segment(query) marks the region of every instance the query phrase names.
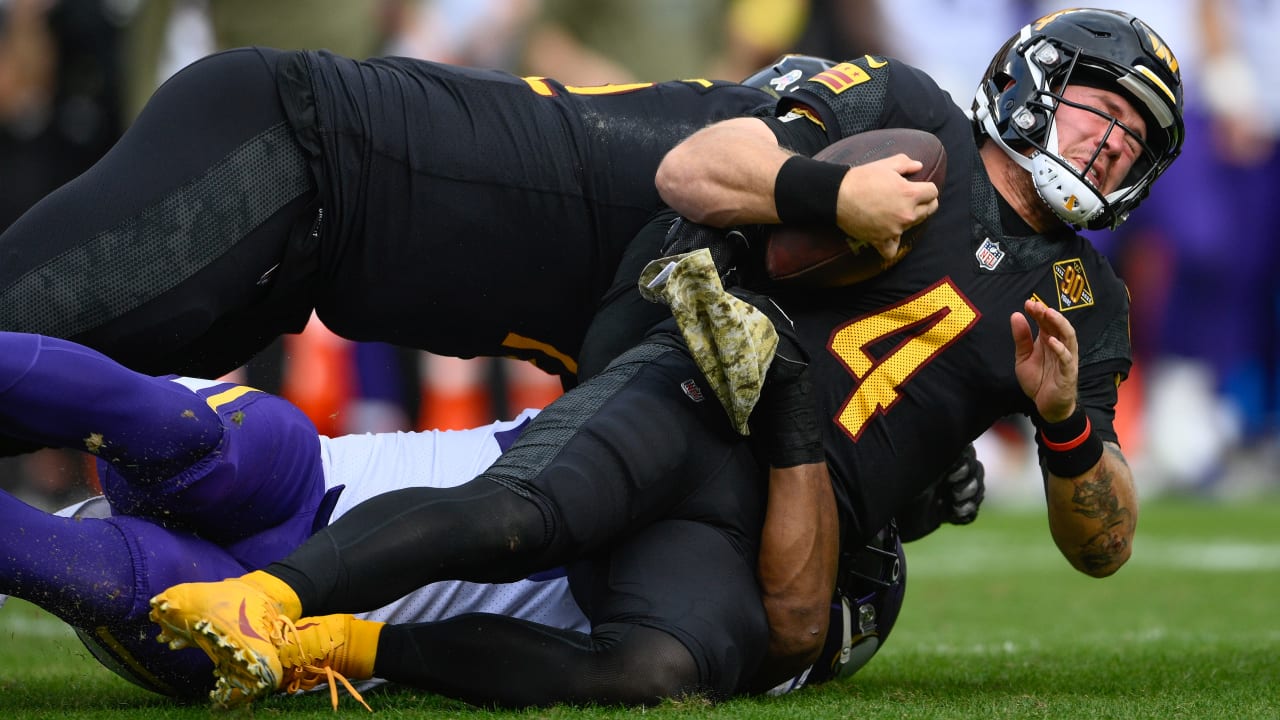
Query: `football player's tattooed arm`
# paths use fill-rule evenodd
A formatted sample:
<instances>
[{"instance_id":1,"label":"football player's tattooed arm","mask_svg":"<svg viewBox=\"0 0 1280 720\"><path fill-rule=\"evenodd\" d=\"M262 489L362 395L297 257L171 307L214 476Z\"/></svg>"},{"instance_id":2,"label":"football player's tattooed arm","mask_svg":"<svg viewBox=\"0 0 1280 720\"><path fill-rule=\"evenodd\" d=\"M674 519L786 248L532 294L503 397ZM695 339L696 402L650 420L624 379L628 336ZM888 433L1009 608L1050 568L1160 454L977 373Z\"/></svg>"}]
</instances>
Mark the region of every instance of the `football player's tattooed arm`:
<instances>
[{"instance_id":1,"label":"football player's tattooed arm","mask_svg":"<svg viewBox=\"0 0 1280 720\"><path fill-rule=\"evenodd\" d=\"M791 157L767 123L757 118L734 118L705 127L676 146L664 157L657 171L656 185L664 202L692 221L718 227L753 224L775 224L780 222L775 201L775 179L784 162ZM850 168L841 181L836 204L837 225L850 236L871 241L885 258L895 256L901 233L937 209L937 187L931 183L911 183L904 176L921 170L922 164L902 154Z\"/></svg>"},{"instance_id":2,"label":"football player's tattooed arm","mask_svg":"<svg viewBox=\"0 0 1280 720\"><path fill-rule=\"evenodd\" d=\"M1049 511L1050 530L1059 549L1075 568L1091 576L1104 577L1117 571L1129 558L1137 521L1137 503L1132 474L1117 444L1105 442L1103 455L1097 464L1083 474L1073 478L1062 478L1049 473L1046 479L1046 495Z\"/></svg>"},{"instance_id":3,"label":"football player's tattooed arm","mask_svg":"<svg viewBox=\"0 0 1280 720\"><path fill-rule=\"evenodd\" d=\"M1137 506L1132 474L1117 445L1104 442L1103 454L1094 465L1075 477L1063 477L1048 473L1045 481L1050 530L1057 547L1076 569L1095 577L1107 576L1119 569L1129 558L1137 519ZM1077 407L1078 345L1074 328L1060 313L1039 302L1028 300L1024 306L1025 314L1015 312L1010 318L1015 345L1015 370L1022 389L1035 403L1038 413L1047 422L1060 422L1072 416ZM1028 319L1038 325L1040 332L1033 338Z\"/></svg>"},{"instance_id":4,"label":"football player's tattooed arm","mask_svg":"<svg viewBox=\"0 0 1280 720\"><path fill-rule=\"evenodd\" d=\"M763 601L770 627L768 656L752 683L753 688L762 692L802 672L816 661L826 637L838 559L838 522L835 498L826 464L822 462L770 469L768 501L758 566Z\"/></svg>"}]
</instances>

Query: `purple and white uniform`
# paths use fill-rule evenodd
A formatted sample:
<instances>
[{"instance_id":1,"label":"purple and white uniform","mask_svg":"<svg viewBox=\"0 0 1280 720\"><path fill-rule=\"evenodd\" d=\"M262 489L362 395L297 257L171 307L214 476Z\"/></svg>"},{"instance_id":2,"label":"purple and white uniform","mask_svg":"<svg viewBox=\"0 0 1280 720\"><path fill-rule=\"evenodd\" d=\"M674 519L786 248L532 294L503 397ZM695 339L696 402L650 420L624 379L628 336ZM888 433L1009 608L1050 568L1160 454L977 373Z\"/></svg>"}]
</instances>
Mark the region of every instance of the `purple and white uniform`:
<instances>
[{"instance_id":1,"label":"purple and white uniform","mask_svg":"<svg viewBox=\"0 0 1280 720\"><path fill-rule=\"evenodd\" d=\"M45 444L84 450L95 454L105 501L94 498L55 515L35 509L4 493L0 500L0 592L29 600L73 625L96 657L117 673L150 690L169 695L201 695L211 686L210 662L199 650L174 653L153 639L158 629L147 620L149 597L176 583L235 577L284 556L315 531L368 497L409 486L456 486L482 472L515 437L534 412L528 410L514 420L463 431L399 433L331 438L320 436L301 410L279 397L233 383L138 374L81 345L40 336L0 332L0 432ZM590 629L561 574L505 584L433 583L364 616L387 622L424 622L472 612L502 614L581 632Z\"/></svg>"}]
</instances>

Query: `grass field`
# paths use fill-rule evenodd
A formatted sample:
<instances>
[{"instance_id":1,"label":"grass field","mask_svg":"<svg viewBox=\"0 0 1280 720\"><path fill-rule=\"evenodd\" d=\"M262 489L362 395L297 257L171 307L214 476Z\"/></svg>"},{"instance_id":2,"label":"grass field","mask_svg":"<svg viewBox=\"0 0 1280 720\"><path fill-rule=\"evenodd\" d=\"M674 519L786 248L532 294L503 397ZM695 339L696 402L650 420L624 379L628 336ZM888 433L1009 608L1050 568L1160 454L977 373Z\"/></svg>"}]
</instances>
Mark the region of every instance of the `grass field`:
<instances>
[{"instance_id":1,"label":"grass field","mask_svg":"<svg viewBox=\"0 0 1280 720\"><path fill-rule=\"evenodd\" d=\"M986 508L973 527L945 529L908 547L909 582L903 614L885 648L854 680L775 699L742 699L712 707L695 701L636 710L557 708L514 713L485 712L420 693L380 693L368 698L380 717L401 718L771 718L1228 718L1280 718L1280 498L1232 505L1165 501L1144 506L1133 560L1116 576L1096 581L1073 572L1052 546L1041 513ZM0 718L111 718L115 720L210 717L204 705L181 706L138 690L96 665L64 626L30 605L12 603L0 612ZM333 718L326 696L269 700L255 708L258 718ZM343 702L342 715L366 714L356 703Z\"/></svg>"}]
</instances>

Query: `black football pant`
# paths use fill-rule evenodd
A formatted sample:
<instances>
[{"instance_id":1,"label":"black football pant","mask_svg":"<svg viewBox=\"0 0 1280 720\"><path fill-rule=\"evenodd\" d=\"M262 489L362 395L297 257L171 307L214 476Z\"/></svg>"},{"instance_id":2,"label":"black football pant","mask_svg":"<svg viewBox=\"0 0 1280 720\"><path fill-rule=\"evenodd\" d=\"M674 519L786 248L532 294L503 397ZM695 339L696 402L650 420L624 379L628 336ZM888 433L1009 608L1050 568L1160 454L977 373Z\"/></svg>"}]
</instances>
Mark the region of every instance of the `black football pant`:
<instances>
[{"instance_id":1,"label":"black football pant","mask_svg":"<svg viewBox=\"0 0 1280 720\"><path fill-rule=\"evenodd\" d=\"M378 676L483 704L524 705L558 702L643 703L691 691L724 697L744 687L766 651L768 631L755 577L756 549L764 510L763 473L687 354L661 345L647 343L627 352L598 376L570 392L534 419L517 442L479 478L457 488L412 488L385 494L354 508L284 560L266 568L296 589L305 615L371 610L429 582L446 579L496 582L517 580L540 570L566 566L575 597L594 627L590 637L502 617L471 615L439 623L392 627L383 630L375 671Z\"/></svg>"},{"instance_id":2,"label":"black football pant","mask_svg":"<svg viewBox=\"0 0 1280 720\"><path fill-rule=\"evenodd\" d=\"M311 314L309 275L318 266L310 254L318 190L278 98L274 69L277 51L245 49L218 54L194 63L164 84L115 146L87 172L40 201L0 236L0 330L40 333L89 345L134 369L151 374L174 373L216 377L237 367L283 332L299 332Z\"/></svg>"}]
</instances>

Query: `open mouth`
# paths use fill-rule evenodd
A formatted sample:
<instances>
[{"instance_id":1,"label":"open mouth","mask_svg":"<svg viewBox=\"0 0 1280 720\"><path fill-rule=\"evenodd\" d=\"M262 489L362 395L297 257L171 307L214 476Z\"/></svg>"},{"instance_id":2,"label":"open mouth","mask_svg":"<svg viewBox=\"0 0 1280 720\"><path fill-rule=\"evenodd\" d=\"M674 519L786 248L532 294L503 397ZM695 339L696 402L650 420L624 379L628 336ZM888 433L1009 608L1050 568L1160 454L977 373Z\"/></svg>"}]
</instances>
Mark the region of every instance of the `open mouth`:
<instances>
[{"instance_id":1,"label":"open mouth","mask_svg":"<svg viewBox=\"0 0 1280 720\"><path fill-rule=\"evenodd\" d=\"M1085 163L1077 159L1072 158L1066 161L1095 189L1101 190L1103 180L1096 163L1090 166L1086 172L1085 167Z\"/></svg>"}]
</instances>

